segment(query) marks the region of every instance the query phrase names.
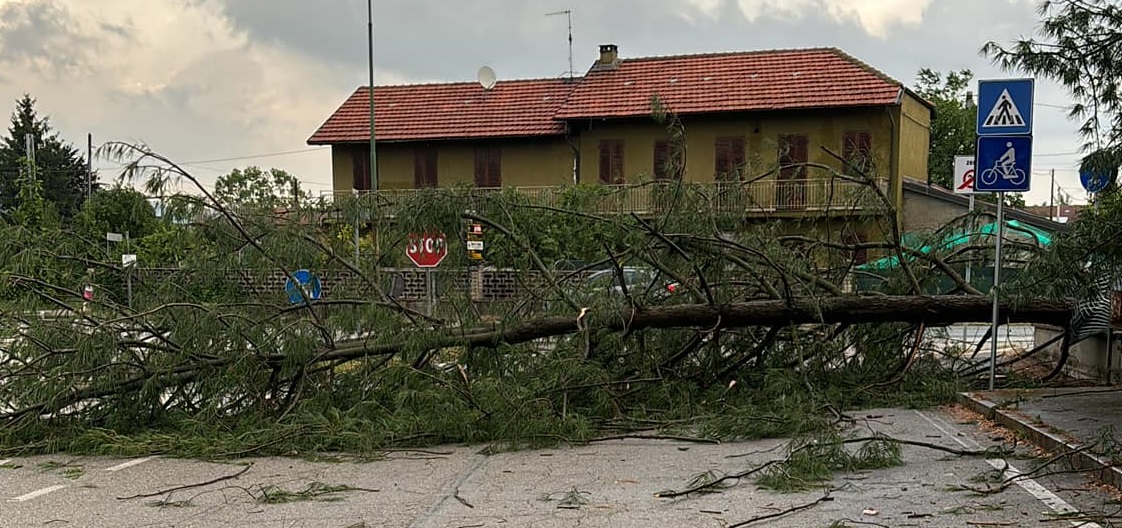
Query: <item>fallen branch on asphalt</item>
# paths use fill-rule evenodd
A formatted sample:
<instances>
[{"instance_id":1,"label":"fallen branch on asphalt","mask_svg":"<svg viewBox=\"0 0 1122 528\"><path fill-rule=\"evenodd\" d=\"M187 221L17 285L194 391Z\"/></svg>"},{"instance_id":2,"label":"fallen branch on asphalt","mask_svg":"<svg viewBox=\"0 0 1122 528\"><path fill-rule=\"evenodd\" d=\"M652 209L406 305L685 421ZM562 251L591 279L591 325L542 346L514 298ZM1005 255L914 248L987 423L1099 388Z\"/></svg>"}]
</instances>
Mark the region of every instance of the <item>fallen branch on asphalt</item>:
<instances>
[{"instance_id":1,"label":"fallen branch on asphalt","mask_svg":"<svg viewBox=\"0 0 1122 528\"><path fill-rule=\"evenodd\" d=\"M208 486L220 482L238 478L249 470L253 464L249 463L238 472L203 482L178 486L155 492L135 495L126 497L117 497L117 500L129 500L139 498L149 498L164 495L183 490L188 489Z\"/></svg>"}]
</instances>

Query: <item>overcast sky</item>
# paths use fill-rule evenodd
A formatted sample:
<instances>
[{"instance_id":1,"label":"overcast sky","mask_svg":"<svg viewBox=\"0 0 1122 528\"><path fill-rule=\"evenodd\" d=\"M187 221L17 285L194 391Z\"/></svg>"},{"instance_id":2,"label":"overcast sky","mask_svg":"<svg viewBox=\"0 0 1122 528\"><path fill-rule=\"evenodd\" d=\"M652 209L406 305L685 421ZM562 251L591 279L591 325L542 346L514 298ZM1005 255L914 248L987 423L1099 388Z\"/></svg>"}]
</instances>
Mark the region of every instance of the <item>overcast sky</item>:
<instances>
[{"instance_id":1,"label":"overcast sky","mask_svg":"<svg viewBox=\"0 0 1122 528\"><path fill-rule=\"evenodd\" d=\"M367 2L363 0L0 0L0 104L6 114L22 94L29 93L63 138L84 150L88 132L96 144L111 140L140 141L187 166L208 183L231 168L252 165L283 168L297 176L313 194L330 189L330 162L327 148L309 148L304 141L367 77ZM562 76L569 68L565 16L546 17L549 12L572 10L574 70L584 72L598 56L598 44L618 43L622 57L819 46L836 46L912 87L917 69L973 69L978 79L1018 76L995 69L977 51L988 39L1006 43L1037 28L1036 0L374 0L376 83L474 80L479 66L490 65L501 79ZM1064 116L1070 98L1056 85L1038 80L1032 189L1029 204L1048 202L1050 169L1056 169L1056 185L1079 200L1077 126ZM103 181L116 175L110 162L98 161Z\"/></svg>"}]
</instances>

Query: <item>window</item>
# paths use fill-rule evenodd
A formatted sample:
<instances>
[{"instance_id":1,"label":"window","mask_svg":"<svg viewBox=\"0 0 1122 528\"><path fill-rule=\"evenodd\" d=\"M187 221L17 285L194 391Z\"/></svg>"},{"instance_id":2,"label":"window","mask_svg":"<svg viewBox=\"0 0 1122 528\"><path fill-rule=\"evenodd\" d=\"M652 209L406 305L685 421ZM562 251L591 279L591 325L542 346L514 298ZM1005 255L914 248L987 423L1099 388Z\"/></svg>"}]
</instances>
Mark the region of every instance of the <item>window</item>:
<instances>
[{"instance_id":1,"label":"window","mask_svg":"<svg viewBox=\"0 0 1122 528\"><path fill-rule=\"evenodd\" d=\"M475 148L475 157L474 172L475 186L479 188L498 188L502 186L501 175L501 149L496 147Z\"/></svg>"},{"instance_id":2,"label":"window","mask_svg":"<svg viewBox=\"0 0 1122 528\"><path fill-rule=\"evenodd\" d=\"M360 191L367 191L371 189L370 174L370 164L369 149L364 150L354 151L352 159L352 189Z\"/></svg>"},{"instance_id":3,"label":"window","mask_svg":"<svg viewBox=\"0 0 1122 528\"><path fill-rule=\"evenodd\" d=\"M660 180L668 180L670 179L681 180L684 172L684 146L679 146L676 150L669 140L656 140L654 146L654 157L653 161L654 175L655 179Z\"/></svg>"},{"instance_id":4,"label":"window","mask_svg":"<svg viewBox=\"0 0 1122 528\"><path fill-rule=\"evenodd\" d=\"M848 175L856 175L865 174L872 169L872 145L871 134L866 131L848 131L843 134L842 156L846 162L842 172Z\"/></svg>"},{"instance_id":5,"label":"window","mask_svg":"<svg viewBox=\"0 0 1122 528\"><path fill-rule=\"evenodd\" d=\"M435 187L438 185L437 172L437 153L436 149L429 147L424 148L419 148L414 150L414 188Z\"/></svg>"},{"instance_id":6,"label":"window","mask_svg":"<svg viewBox=\"0 0 1122 528\"><path fill-rule=\"evenodd\" d=\"M745 164L745 142L743 137L718 137L715 142L715 181L737 181L741 179L741 172Z\"/></svg>"},{"instance_id":7,"label":"window","mask_svg":"<svg viewBox=\"0 0 1122 528\"><path fill-rule=\"evenodd\" d=\"M807 136L791 134L779 136L778 162L780 167L777 182L775 198L776 210L800 210L806 207L807 186L805 165L808 161L808 143Z\"/></svg>"},{"instance_id":8,"label":"window","mask_svg":"<svg viewBox=\"0 0 1122 528\"><path fill-rule=\"evenodd\" d=\"M601 140L599 143L599 179L602 184L622 184L625 182L623 161L623 154L624 144L623 140Z\"/></svg>"}]
</instances>

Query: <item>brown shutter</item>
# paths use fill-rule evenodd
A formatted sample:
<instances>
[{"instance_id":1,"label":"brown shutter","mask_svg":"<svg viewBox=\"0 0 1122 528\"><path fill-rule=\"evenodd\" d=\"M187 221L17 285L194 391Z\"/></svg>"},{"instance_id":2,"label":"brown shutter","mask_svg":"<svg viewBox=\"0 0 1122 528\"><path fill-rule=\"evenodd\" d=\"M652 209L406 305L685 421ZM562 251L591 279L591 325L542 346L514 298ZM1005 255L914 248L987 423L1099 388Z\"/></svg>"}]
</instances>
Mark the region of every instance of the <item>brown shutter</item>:
<instances>
[{"instance_id":1,"label":"brown shutter","mask_svg":"<svg viewBox=\"0 0 1122 528\"><path fill-rule=\"evenodd\" d=\"M669 140L656 140L654 144L653 170L654 178L658 180L669 179L673 169L670 165L671 156Z\"/></svg>"},{"instance_id":2,"label":"brown shutter","mask_svg":"<svg viewBox=\"0 0 1122 528\"><path fill-rule=\"evenodd\" d=\"M488 176L488 187L497 188L502 186L501 173L501 149L496 147L490 150L488 158L487 172Z\"/></svg>"},{"instance_id":3,"label":"brown shutter","mask_svg":"<svg viewBox=\"0 0 1122 528\"><path fill-rule=\"evenodd\" d=\"M352 159L352 188L356 190L363 191L370 190L369 150L364 151L354 151Z\"/></svg>"},{"instance_id":4,"label":"brown shutter","mask_svg":"<svg viewBox=\"0 0 1122 528\"><path fill-rule=\"evenodd\" d=\"M776 208L780 210L797 210L806 208L806 196L805 165L808 161L808 141L806 135L779 135L779 158L780 170L777 180L775 199Z\"/></svg>"},{"instance_id":5,"label":"brown shutter","mask_svg":"<svg viewBox=\"0 0 1122 528\"><path fill-rule=\"evenodd\" d=\"M872 141L870 133L863 131L848 131L843 134L843 159L847 162L843 172L847 174L853 174L858 171L863 172L870 170Z\"/></svg>"},{"instance_id":6,"label":"brown shutter","mask_svg":"<svg viewBox=\"0 0 1122 528\"><path fill-rule=\"evenodd\" d=\"M739 171L743 169L746 157L744 137L717 137L715 144L715 180L720 181L734 181L740 178Z\"/></svg>"},{"instance_id":7,"label":"brown shutter","mask_svg":"<svg viewBox=\"0 0 1122 528\"><path fill-rule=\"evenodd\" d=\"M414 188L435 187L438 185L437 174L437 153L436 149L429 147L424 148L419 148L414 150Z\"/></svg>"},{"instance_id":8,"label":"brown shutter","mask_svg":"<svg viewBox=\"0 0 1122 528\"><path fill-rule=\"evenodd\" d=\"M621 184L625 183L623 149L624 147L623 140L615 140L612 149L612 165L613 184Z\"/></svg>"},{"instance_id":9,"label":"brown shutter","mask_svg":"<svg viewBox=\"0 0 1122 528\"><path fill-rule=\"evenodd\" d=\"M487 149L483 148L476 148L474 152L474 183L476 187L482 188L487 186Z\"/></svg>"}]
</instances>

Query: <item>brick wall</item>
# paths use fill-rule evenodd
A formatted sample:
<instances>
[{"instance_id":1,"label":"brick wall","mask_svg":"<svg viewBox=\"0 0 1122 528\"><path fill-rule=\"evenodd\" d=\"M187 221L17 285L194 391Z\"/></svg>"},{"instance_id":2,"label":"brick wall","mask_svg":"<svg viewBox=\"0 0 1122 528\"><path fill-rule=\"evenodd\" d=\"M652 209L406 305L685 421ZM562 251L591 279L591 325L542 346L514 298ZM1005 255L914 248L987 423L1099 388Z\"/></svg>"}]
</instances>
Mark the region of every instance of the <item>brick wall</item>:
<instances>
[{"instance_id":1,"label":"brick wall","mask_svg":"<svg viewBox=\"0 0 1122 528\"><path fill-rule=\"evenodd\" d=\"M382 269L384 290L399 301L426 301L430 279L436 297L469 292L475 301L497 301L522 297L528 290L542 287L547 283L540 273L515 270L486 270L438 269L431 271L414 268ZM288 276L278 270L229 270L218 279L231 281L246 294L258 296L283 295ZM324 298L334 297L343 298L374 294L371 285L349 270L327 270L313 273L319 278ZM137 270L138 282L177 280L183 280L184 270L147 268Z\"/></svg>"}]
</instances>

